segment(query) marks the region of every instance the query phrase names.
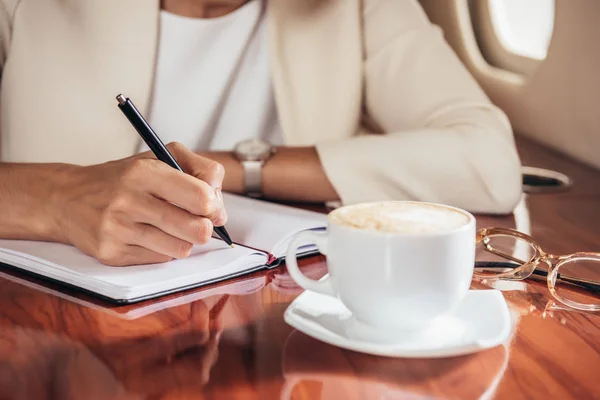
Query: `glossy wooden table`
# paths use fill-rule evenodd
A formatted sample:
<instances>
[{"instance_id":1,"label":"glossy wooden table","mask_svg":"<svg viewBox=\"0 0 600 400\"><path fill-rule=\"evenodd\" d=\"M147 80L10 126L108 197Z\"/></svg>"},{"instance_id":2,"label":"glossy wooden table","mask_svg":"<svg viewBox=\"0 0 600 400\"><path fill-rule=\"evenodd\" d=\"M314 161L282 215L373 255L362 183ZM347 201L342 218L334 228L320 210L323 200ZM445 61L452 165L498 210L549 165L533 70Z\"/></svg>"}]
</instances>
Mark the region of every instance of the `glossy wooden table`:
<instances>
[{"instance_id":1,"label":"glossy wooden table","mask_svg":"<svg viewBox=\"0 0 600 400\"><path fill-rule=\"evenodd\" d=\"M316 341L290 328L282 319L283 311L300 292L282 267L274 270L154 301L126 307L114 307L80 295L3 271L0 277L0 399L316 399L479 399L483 398L516 399L600 399L600 315L564 310L554 304L544 284L535 282L500 284L513 314L514 330L510 341L503 345L477 354L452 358L427 360L382 358L346 351ZM600 173L568 160L520 138L519 146L524 164L552 168L568 174L575 181L572 189L566 193L530 195L513 217L478 217L478 225L515 226L530 231L542 246L553 252L600 251ZM315 279L327 272L324 259L316 257L304 261L304 271Z\"/></svg>"}]
</instances>

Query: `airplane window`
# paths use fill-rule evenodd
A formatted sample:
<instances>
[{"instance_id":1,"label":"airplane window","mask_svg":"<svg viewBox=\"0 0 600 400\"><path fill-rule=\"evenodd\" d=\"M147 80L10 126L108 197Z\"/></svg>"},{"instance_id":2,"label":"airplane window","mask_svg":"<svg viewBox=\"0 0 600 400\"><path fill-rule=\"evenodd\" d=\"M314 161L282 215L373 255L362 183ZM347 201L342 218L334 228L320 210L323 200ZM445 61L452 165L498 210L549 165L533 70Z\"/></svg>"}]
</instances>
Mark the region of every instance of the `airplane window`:
<instances>
[{"instance_id":1,"label":"airplane window","mask_svg":"<svg viewBox=\"0 0 600 400\"><path fill-rule=\"evenodd\" d=\"M545 59L554 25L554 0L488 0L492 23L496 36L505 49L518 55L540 60Z\"/></svg>"}]
</instances>

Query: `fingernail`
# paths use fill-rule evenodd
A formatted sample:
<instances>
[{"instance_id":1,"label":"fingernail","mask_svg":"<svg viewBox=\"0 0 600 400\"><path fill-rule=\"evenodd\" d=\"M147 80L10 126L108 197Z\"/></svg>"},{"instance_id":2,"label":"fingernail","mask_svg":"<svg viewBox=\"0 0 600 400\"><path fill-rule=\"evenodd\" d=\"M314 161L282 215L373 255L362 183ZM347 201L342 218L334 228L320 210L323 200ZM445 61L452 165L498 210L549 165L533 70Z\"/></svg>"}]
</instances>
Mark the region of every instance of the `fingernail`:
<instances>
[{"instance_id":1,"label":"fingernail","mask_svg":"<svg viewBox=\"0 0 600 400\"><path fill-rule=\"evenodd\" d=\"M227 214L224 205L222 190L220 188L215 190L216 195L218 204L218 208L220 212L218 220L218 225L222 226L223 225L224 225L227 219Z\"/></svg>"},{"instance_id":2,"label":"fingernail","mask_svg":"<svg viewBox=\"0 0 600 400\"><path fill-rule=\"evenodd\" d=\"M223 198L222 191L219 189L215 189L215 194L217 202L217 204L216 205L219 210L224 208L223 202Z\"/></svg>"}]
</instances>

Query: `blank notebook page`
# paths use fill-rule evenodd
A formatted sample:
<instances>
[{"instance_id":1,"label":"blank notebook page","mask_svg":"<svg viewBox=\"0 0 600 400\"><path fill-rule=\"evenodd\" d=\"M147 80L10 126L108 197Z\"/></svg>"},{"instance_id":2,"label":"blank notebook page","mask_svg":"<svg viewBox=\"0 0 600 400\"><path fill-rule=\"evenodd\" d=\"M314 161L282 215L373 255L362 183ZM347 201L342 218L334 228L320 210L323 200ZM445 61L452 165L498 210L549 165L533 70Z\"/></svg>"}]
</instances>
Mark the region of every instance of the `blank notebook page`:
<instances>
[{"instance_id":1,"label":"blank notebook page","mask_svg":"<svg viewBox=\"0 0 600 400\"><path fill-rule=\"evenodd\" d=\"M124 267L112 267L103 265L93 258L82 253L74 247L56 243L0 240L0 260L18 267L37 273L111 297L131 299L162 291L184 287L195 283L207 281L265 265L267 258L266 254L241 246L229 247L220 240L212 239L207 245L195 246L188 258L161 264L152 264Z\"/></svg>"},{"instance_id":2,"label":"blank notebook page","mask_svg":"<svg viewBox=\"0 0 600 400\"><path fill-rule=\"evenodd\" d=\"M228 215L227 229L233 240L248 246L274 254L278 258L284 256L287 249L287 244L295 234L305 230L325 230L327 223L327 215L320 213L305 210L263 201L259 202L248 198L224 193L224 202Z\"/></svg>"}]
</instances>

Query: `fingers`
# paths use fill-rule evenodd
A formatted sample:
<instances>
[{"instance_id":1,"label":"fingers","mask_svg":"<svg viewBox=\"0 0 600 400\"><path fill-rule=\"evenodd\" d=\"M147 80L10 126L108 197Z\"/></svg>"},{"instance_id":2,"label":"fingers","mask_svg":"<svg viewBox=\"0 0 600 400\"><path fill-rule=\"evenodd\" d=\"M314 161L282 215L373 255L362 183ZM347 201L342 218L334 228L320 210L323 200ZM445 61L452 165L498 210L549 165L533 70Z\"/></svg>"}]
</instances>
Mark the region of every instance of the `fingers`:
<instances>
[{"instance_id":1,"label":"fingers","mask_svg":"<svg viewBox=\"0 0 600 400\"><path fill-rule=\"evenodd\" d=\"M172 197L181 195L180 191L200 191L199 196L210 196L207 202L206 207L212 212L200 212L199 207L195 198L190 199L189 194L186 198L189 200L183 204L172 200L166 197L164 191L155 194L158 196L181 206L190 212L208 217L213 222L215 226L223 226L227 220L227 216L224 206L222 196L222 185L225 171L222 165L215 161L201 156L195 153L179 143L174 142L167 145L169 150L175 158L186 174L204 183L213 189L214 199L208 193L209 189L205 187L201 187L191 188L193 179L187 179L187 185L180 188L179 192L173 192ZM170 177L178 174L171 170Z\"/></svg>"},{"instance_id":2,"label":"fingers","mask_svg":"<svg viewBox=\"0 0 600 400\"><path fill-rule=\"evenodd\" d=\"M214 189L205 182L172 168L160 161L153 159L147 159L139 158L131 161L122 178L127 187L132 187L179 206L191 213L200 216L204 216L214 221L218 221L221 215L220 208L220 201Z\"/></svg>"},{"instance_id":3,"label":"fingers","mask_svg":"<svg viewBox=\"0 0 600 400\"><path fill-rule=\"evenodd\" d=\"M166 145L182 168L187 173L205 182L215 189L221 189L225 171L222 165L215 161L201 156L195 153L179 143L175 142Z\"/></svg>"},{"instance_id":4,"label":"fingers","mask_svg":"<svg viewBox=\"0 0 600 400\"><path fill-rule=\"evenodd\" d=\"M172 257L152 251L143 247L132 245L119 245L115 243L110 249L108 245L102 245L105 247L100 247L95 256L102 264L113 266L124 266L148 264L163 263L172 260Z\"/></svg>"},{"instance_id":5,"label":"fingers","mask_svg":"<svg viewBox=\"0 0 600 400\"><path fill-rule=\"evenodd\" d=\"M220 227L218 226L223 226L227 223L228 218L225 207L222 193L221 189L216 189L215 192L217 197L218 205L218 212L213 222L215 226Z\"/></svg>"},{"instance_id":6,"label":"fingers","mask_svg":"<svg viewBox=\"0 0 600 400\"><path fill-rule=\"evenodd\" d=\"M187 258L192 252L193 244L170 235L151 225L138 223L133 225L129 234L128 244L140 246L151 251L177 259Z\"/></svg>"},{"instance_id":7,"label":"fingers","mask_svg":"<svg viewBox=\"0 0 600 400\"><path fill-rule=\"evenodd\" d=\"M131 210L130 216L133 222L155 226L167 234L192 244L197 244L201 245L207 243L211 238L213 231L213 223L207 218L192 214L181 208L152 196L149 195L140 197L138 206Z\"/></svg>"},{"instance_id":8,"label":"fingers","mask_svg":"<svg viewBox=\"0 0 600 400\"><path fill-rule=\"evenodd\" d=\"M205 182L214 189L217 197L217 211L211 218L215 226L223 226L227 221L227 216L223 201L222 192L222 185L225 173L224 167L219 163L213 160L200 156L178 142L168 143L167 146L182 168L187 173Z\"/></svg>"},{"instance_id":9,"label":"fingers","mask_svg":"<svg viewBox=\"0 0 600 400\"><path fill-rule=\"evenodd\" d=\"M113 265L117 264L126 265L123 260L130 259L131 251L124 251L125 245L133 245L149 250L150 254L142 255L138 250L137 254L153 261L186 258L191 252L194 244L205 244L210 240L213 230L212 224L209 219L191 214L184 210L174 205L158 199L147 193L139 193L123 193L114 197L104 212L102 221L97 230L97 243L94 256L106 264ZM155 257L150 253L157 253L163 257ZM145 263L138 260L136 264Z\"/></svg>"}]
</instances>

